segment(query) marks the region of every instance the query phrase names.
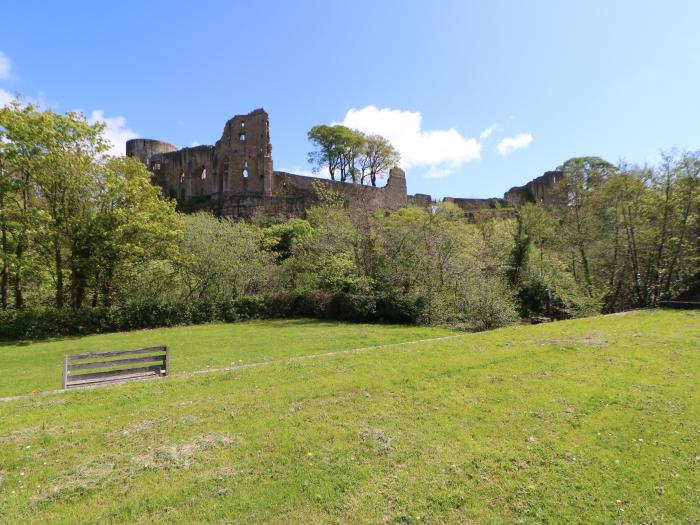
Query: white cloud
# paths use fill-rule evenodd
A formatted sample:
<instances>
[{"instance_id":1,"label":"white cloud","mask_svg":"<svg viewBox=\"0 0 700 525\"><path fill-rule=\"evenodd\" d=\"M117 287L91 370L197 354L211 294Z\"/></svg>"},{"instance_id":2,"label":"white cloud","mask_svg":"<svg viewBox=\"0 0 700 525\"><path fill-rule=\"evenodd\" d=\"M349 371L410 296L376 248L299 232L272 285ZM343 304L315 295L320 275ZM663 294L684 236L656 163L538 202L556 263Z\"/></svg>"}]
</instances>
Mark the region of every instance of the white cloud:
<instances>
[{"instance_id":1,"label":"white cloud","mask_svg":"<svg viewBox=\"0 0 700 525\"><path fill-rule=\"evenodd\" d=\"M282 168L275 171L279 171L294 174L310 177L329 179L331 179L326 168L321 169L318 173L315 173L311 170L302 166L298 165L294 165L290 168Z\"/></svg>"},{"instance_id":2,"label":"white cloud","mask_svg":"<svg viewBox=\"0 0 700 525\"><path fill-rule=\"evenodd\" d=\"M416 167L428 167L435 173L449 173L448 168L455 168L463 164L480 158L481 145L476 139L464 137L454 128L443 130L422 130L422 113L386 108L380 109L371 105L361 109L349 109L341 124L368 133L381 135L389 140L401 154L401 165L405 168Z\"/></svg>"},{"instance_id":3,"label":"white cloud","mask_svg":"<svg viewBox=\"0 0 700 525\"><path fill-rule=\"evenodd\" d=\"M452 170L448 168L440 168L432 166L425 175L425 178L444 178L450 176L452 172Z\"/></svg>"},{"instance_id":4,"label":"white cloud","mask_svg":"<svg viewBox=\"0 0 700 525\"><path fill-rule=\"evenodd\" d=\"M494 131L496 131L500 129L500 124L496 123L490 126L481 132L479 136L480 140L483 141L487 139L492 135Z\"/></svg>"},{"instance_id":5,"label":"white cloud","mask_svg":"<svg viewBox=\"0 0 700 525\"><path fill-rule=\"evenodd\" d=\"M195 139L195 140L192 141L189 147L196 147L200 145L201 145L200 142Z\"/></svg>"},{"instance_id":6,"label":"white cloud","mask_svg":"<svg viewBox=\"0 0 700 525\"><path fill-rule=\"evenodd\" d=\"M8 57L0 50L0 79L6 79L10 78L11 63Z\"/></svg>"},{"instance_id":7,"label":"white cloud","mask_svg":"<svg viewBox=\"0 0 700 525\"><path fill-rule=\"evenodd\" d=\"M7 105L13 100L14 100L14 96L10 92L0 89L0 107L3 107Z\"/></svg>"},{"instance_id":8,"label":"white cloud","mask_svg":"<svg viewBox=\"0 0 700 525\"><path fill-rule=\"evenodd\" d=\"M138 138L139 134L126 126L127 122L126 118L122 116L105 117L103 110L93 110L88 120L92 124L98 121L105 123L104 137L110 142L111 147L108 153L116 156L125 155L125 145L126 141L134 138Z\"/></svg>"},{"instance_id":9,"label":"white cloud","mask_svg":"<svg viewBox=\"0 0 700 525\"><path fill-rule=\"evenodd\" d=\"M497 148L500 155L505 156L515 150L525 148L529 146L533 140L533 136L532 133L521 133L511 137L505 138L498 143Z\"/></svg>"}]
</instances>

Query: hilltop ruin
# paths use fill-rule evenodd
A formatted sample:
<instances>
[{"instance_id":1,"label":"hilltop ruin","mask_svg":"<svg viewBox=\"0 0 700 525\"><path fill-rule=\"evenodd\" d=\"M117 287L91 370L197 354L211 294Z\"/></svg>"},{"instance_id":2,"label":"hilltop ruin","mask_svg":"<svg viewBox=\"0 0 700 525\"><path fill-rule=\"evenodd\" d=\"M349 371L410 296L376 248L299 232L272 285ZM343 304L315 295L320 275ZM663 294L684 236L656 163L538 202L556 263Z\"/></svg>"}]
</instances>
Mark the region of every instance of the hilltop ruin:
<instances>
[{"instance_id":1,"label":"hilltop ruin","mask_svg":"<svg viewBox=\"0 0 700 525\"><path fill-rule=\"evenodd\" d=\"M344 197L349 206L362 205L377 209L396 209L410 205L427 208L435 202L429 194L408 195L404 171L397 167L391 169L385 187L374 187L305 176L274 170L273 165L269 117L265 109L257 109L248 114L235 116L226 123L222 136L213 146L204 145L179 149L171 144L153 139L133 139L126 142L126 155L141 160L153 175L153 182L161 187L164 195L176 199L182 210L210 210L218 215L247 218L258 212L268 215L302 216L307 207L318 202L313 186L314 181L319 181ZM530 199L541 200L556 181L558 172L549 172L524 186L512 188L502 198L484 199L467 199L447 197L443 200L454 202L468 214L480 209L501 208L520 204Z\"/></svg>"}]
</instances>

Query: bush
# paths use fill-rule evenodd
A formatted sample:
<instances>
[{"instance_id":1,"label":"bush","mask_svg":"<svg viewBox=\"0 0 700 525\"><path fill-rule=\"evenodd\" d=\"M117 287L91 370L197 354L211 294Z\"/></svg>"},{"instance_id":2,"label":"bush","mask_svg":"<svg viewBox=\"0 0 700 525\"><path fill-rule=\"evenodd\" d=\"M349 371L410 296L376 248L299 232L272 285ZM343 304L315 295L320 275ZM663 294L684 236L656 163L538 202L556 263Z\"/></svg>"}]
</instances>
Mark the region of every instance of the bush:
<instances>
[{"instance_id":1,"label":"bush","mask_svg":"<svg viewBox=\"0 0 700 525\"><path fill-rule=\"evenodd\" d=\"M218 321L233 322L259 318L279 318L302 317L355 322L379 322L403 324L415 323L424 309L423 299L392 292L384 292L379 294L352 292L315 290L303 293L282 293L268 296L250 295L223 302L144 299L109 308L87 308L76 310L50 308L0 311L0 339L34 339L141 329L205 323Z\"/></svg>"},{"instance_id":2,"label":"bush","mask_svg":"<svg viewBox=\"0 0 700 525\"><path fill-rule=\"evenodd\" d=\"M507 286L499 280L494 278L486 280L472 290L470 294L464 298L464 310L465 320L479 330L485 330L508 325L518 320L518 314L515 300Z\"/></svg>"},{"instance_id":3,"label":"bush","mask_svg":"<svg viewBox=\"0 0 700 525\"><path fill-rule=\"evenodd\" d=\"M412 324L417 322L424 306L424 302L422 298L394 292L386 292L379 295L376 300L376 318L380 322L403 324Z\"/></svg>"}]
</instances>

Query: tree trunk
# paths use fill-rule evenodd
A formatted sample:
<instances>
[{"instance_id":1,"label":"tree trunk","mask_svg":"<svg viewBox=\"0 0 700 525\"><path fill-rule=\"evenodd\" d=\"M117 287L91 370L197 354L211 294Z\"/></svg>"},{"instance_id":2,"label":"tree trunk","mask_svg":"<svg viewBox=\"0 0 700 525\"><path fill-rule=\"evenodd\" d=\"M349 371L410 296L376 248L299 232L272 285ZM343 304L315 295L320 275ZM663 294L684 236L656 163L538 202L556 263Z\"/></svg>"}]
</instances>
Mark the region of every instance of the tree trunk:
<instances>
[{"instance_id":1,"label":"tree trunk","mask_svg":"<svg viewBox=\"0 0 700 525\"><path fill-rule=\"evenodd\" d=\"M112 307L112 297L113 279L114 271L112 267L108 267L103 281L101 287L102 300L105 307ZM190 292L189 296L193 295L192 294L193 291L190 287Z\"/></svg>"},{"instance_id":2,"label":"tree trunk","mask_svg":"<svg viewBox=\"0 0 700 525\"><path fill-rule=\"evenodd\" d=\"M60 238L54 238L54 256L56 276L56 282L55 297L56 307L59 309L63 308L64 304L63 265L63 263L60 242Z\"/></svg>"},{"instance_id":3,"label":"tree trunk","mask_svg":"<svg viewBox=\"0 0 700 525\"><path fill-rule=\"evenodd\" d=\"M23 247L23 240L20 240L17 245L16 252L17 265L14 284L15 306L16 309L22 309L24 305L23 299L22 280Z\"/></svg>"},{"instance_id":4,"label":"tree trunk","mask_svg":"<svg viewBox=\"0 0 700 525\"><path fill-rule=\"evenodd\" d=\"M651 292L653 299L653 304L657 303L660 292L660 272L667 240L667 236L668 224L670 216L670 206L672 194L671 173L667 173L665 189L664 213L661 228L661 232L655 261L654 263L653 274L647 283L647 293Z\"/></svg>"},{"instance_id":5,"label":"tree trunk","mask_svg":"<svg viewBox=\"0 0 700 525\"><path fill-rule=\"evenodd\" d=\"M0 277L0 301L2 309L6 311L8 304L8 295L9 273L9 260L7 236L7 226L3 215L1 229L2 257L2 269Z\"/></svg>"},{"instance_id":6,"label":"tree trunk","mask_svg":"<svg viewBox=\"0 0 700 525\"><path fill-rule=\"evenodd\" d=\"M689 183L689 187L680 225L681 231L673 253L671 261L667 271L667 275L664 292L667 293L671 288L672 277L678 260L680 255L687 231L687 225L692 205L695 186L694 181L690 180Z\"/></svg>"},{"instance_id":7,"label":"tree trunk","mask_svg":"<svg viewBox=\"0 0 700 525\"><path fill-rule=\"evenodd\" d=\"M21 309L24 307L23 288L22 278L24 247L26 240L27 227L26 224L29 205L29 175L25 172L22 179L23 183L22 193L23 199L22 231L18 236L16 251L16 255L17 265L14 285L15 301L15 309Z\"/></svg>"}]
</instances>

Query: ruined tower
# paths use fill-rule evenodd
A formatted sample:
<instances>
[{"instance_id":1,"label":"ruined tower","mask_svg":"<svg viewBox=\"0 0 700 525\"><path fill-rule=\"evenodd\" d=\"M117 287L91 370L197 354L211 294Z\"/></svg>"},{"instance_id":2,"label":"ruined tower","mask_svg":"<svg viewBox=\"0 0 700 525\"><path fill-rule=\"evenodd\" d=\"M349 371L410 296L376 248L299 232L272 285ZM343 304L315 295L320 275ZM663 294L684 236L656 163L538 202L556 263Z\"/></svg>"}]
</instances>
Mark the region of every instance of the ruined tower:
<instances>
[{"instance_id":1,"label":"ruined tower","mask_svg":"<svg viewBox=\"0 0 700 525\"><path fill-rule=\"evenodd\" d=\"M200 146L178 149L172 145L161 141L146 139L130 139L126 145L126 154L140 159L153 174L153 181L163 189L164 195L184 201L193 199L219 201L237 196L271 195L273 170L268 115L262 108L245 115L237 115L226 123L222 137L212 146Z\"/></svg>"},{"instance_id":2,"label":"ruined tower","mask_svg":"<svg viewBox=\"0 0 700 525\"><path fill-rule=\"evenodd\" d=\"M174 145L156 140L144 139L129 140L126 145L126 155L140 159L152 174L152 182L161 187L164 196L176 199L182 211L208 210L223 216L248 218L259 212L270 215L303 216L308 207L318 203L318 197L314 184L324 184L344 197L346 205L368 207L378 209L396 209L411 204L424 206L431 201L429 196L408 196L404 171L398 168L392 168L385 187L373 187L359 184L321 179L273 170L269 117L265 109L257 109L247 114L235 116L226 122L221 138L215 144L177 149Z\"/></svg>"}]
</instances>

